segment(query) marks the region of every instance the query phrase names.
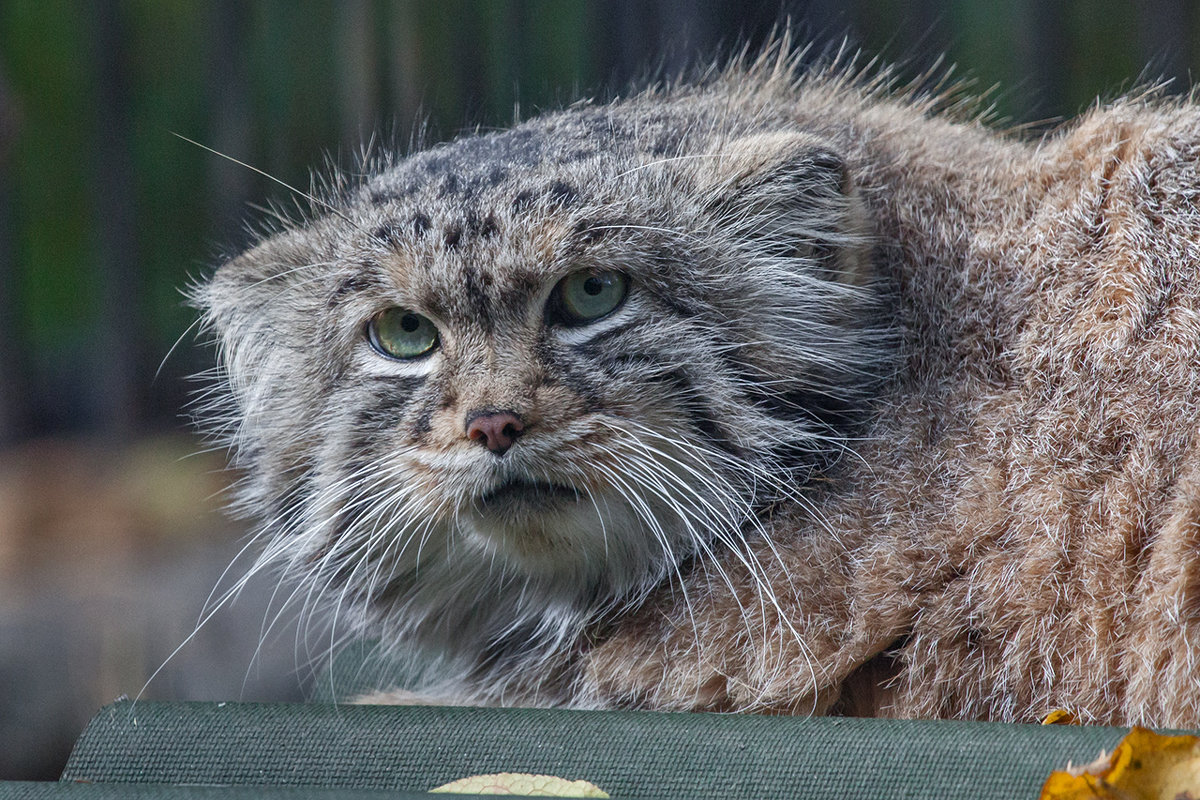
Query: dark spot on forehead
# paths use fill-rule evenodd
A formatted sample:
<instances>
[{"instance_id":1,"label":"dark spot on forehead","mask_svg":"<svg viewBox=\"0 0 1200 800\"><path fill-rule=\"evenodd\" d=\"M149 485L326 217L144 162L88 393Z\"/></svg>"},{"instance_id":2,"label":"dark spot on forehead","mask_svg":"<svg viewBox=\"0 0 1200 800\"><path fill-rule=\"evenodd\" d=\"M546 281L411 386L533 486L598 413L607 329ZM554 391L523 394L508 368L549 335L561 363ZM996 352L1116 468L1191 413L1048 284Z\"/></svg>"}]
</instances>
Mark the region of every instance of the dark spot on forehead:
<instances>
[{"instance_id":1,"label":"dark spot on forehead","mask_svg":"<svg viewBox=\"0 0 1200 800\"><path fill-rule=\"evenodd\" d=\"M486 290L492 285L492 276L486 271L481 272L473 265L467 264L463 269L465 299L474 320L486 330L491 330L491 308Z\"/></svg>"},{"instance_id":2,"label":"dark spot on forehead","mask_svg":"<svg viewBox=\"0 0 1200 800\"><path fill-rule=\"evenodd\" d=\"M499 225L494 215L490 214L482 221L479 231L480 236L484 238L492 238L499 234Z\"/></svg>"},{"instance_id":3,"label":"dark spot on forehead","mask_svg":"<svg viewBox=\"0 0 1200 800\"><path fill-rule=\"evenodd\" d=\"M499 166L494 166L488 175L486 181L488 188L494 188L507 179L509 174L507 170Z\"/></svg>"},{"instance_id":4,"label":"dark spot on forehead","mask_svg":"<svg viewBox=\"0 0 1200 800\"><path fill-rule=\"evenodd\" d=\"M518 214L522 213L530 208L534 201L534 193L529 190L522 190L512 199L512 209L514 213Z\"/></svg>"},{"instance_id":5,"label":"dark spot on forehead","mask_svg":"<svg viewBox=\"0 0 1200 800\"><path fill-rule=\"evenodd\" d=\"M374 286L375 282L367 276L362 274L357 274L343 278L338 284L335 289L334 294L338 296L344 295L351 292L364 290Z\"/></svg>"},{"instance_id":6,"label":"dark spot on forehead","mask_svg":"<svg viewBox=\"0 0 1200 800\"><path fill-rule=\"evenodd\" d=\"M443 317L448 316L449 308L442 291L432 286L427 285L420 287L417 291L416 303L419 308L430 313Z\"/></svg>"},{"instance_id":7,"label":"dark spot on forehead","mask_svg":"<svg viewBox=\"0 0 1200 800\"><path fill-rule=\"evenodd\" d=\"M416 212L411 219L411 228L415 237L422 238L428 231L431 227L431 220L427 215L421 212Z\"/></svg>"},{"instance_id":8,"label":"dark spot on forehead","mask_svg":"<svg viewBox=\"0 0 1200 800\"><path fill-rule=\"evenodd\" d=\"M486 217L481 218L477 212L471 210L466 217L466 224L467 230L472 234L484 238L491 238L498 234L499 230L497 221L493 215L489 213Z\"/></svg>"},{"instance_id":9,"label":"dark spot on forehead","mask_svg":"<svg viewBox=\"0 0 1200 800\"><path fill-rule=\"evenodd\" d=\"M460 185L459 178L455 173L451 173L444 176L439 191L439 195L443 197L453 196L458 194L460 190Z\"/></svg>"},{"instance_id":10,"label":"dark spot on forehead","mask_svg":"<svg viewBox=\"0 0 1200 800\"><path fill-rule=\"evenodd\" d=\"M447 249L456 249L460 243L462 235L462 229L458 224L454 224L447 227L444 232L443 237L444 244Z\"/></svg>"},{"instance_id":11,"label":"dark spot on forehead","mask_svg":"<svg viewBox=\"0 0 1200 800\"><path fill-rule=\"evenodd\" d=\"M479 215L476 210L472 209L466 212L464 216L464 227L469 234L477 234L481 223Z\"/></svg>"},{"instance_id":12,"label":"dark spot on forehead","mask_svg":"<svg viewBox=\"0 0 1200 800\"><path fill-rule=\"evenodd\" d=\"M398 248L402 238L399 229L398 223L391 221L386 221L374 229L371 234L373 239L389 248L394 250Z\"/></svg>"},{"instance_id":13,"label":"dark spot on forehead","mask_svg":"<svg viewBox=\"0 0 1200 800\"><path fill-rule=\"evenodd\" d=\"M515 269L500 286L496 299L497 308L522 308L542 289L544 281L543 276L535 272L525 269Z\"/></svg>"},{"instance_id":14,"label":"dark spot on forehead","mask_svg":"<svg viewBox=\"0 0 1200 800\"><path fill-rule=\"evenodd\" d=\"M548 201L553 205L562 208L566 208L575 205L579 200L579 191L574 187L560 180L555 182L547 189L546 194Z\"/></svg>"}]
</instances>

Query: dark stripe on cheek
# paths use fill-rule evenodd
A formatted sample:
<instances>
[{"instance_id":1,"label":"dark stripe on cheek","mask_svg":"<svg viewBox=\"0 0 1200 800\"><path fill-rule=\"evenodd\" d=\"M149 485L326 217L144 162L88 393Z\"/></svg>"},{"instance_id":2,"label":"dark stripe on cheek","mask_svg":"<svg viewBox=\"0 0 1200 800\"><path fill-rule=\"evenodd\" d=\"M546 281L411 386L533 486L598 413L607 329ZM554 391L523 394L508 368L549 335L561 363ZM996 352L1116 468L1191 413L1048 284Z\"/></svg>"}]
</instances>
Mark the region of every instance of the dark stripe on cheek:
<instances>
[{"instance_id":1,"label":"dark stripe on cheek","mask_svg":"<svg viewBox=\"0 0 1200 800\"><path fill-rule=\"evenodd\" d=\"M781 390L764 384L769 378L751 370L726 354L721 360L738 379L741 394L749 405L775 419L804 425L806 430L817 430L828 433L845 434L855 427L857 420L864 414L861 405L827 391L823 392L816 388L807 390L800 385L802 378L796 375L794 384ZM827 384L822 376L809 376L807 380L819 387Z\"/></svg>"},{"instance_id":2,"label":"dark stripe on cheek","mask_svg":"<svg viewBox=\"0 0 1200 800\"><path fill-rule=\"evenodd\" d=\"M656 302L677 316L686 319L694 319L701 316L705 307L699 299L691 300L680 295L677 290L661 287L648 282L642 285Z\"/></svg>"},{"instance_id":3,"label":"dark stripe on cheek","mask_svg":"<svg viewBox=\"0 0 1200 800\"><path fill-rule=\"evenodd\" d=\"M591 408L601 407L604 403L604 395L601 388L586 377L596 372L593 368L576 368L568 359L561 357L543 337L538 343L538 359L544 367L545 374L553 380L566 386L583 400Z\"/></svg>"},{"instance_id":4,"label":"dark stripe on cheek","mask_svg":"<svg viewBox=\"0 0 1200 800\"><path fill-rule=\"evenodd\" d=\"M413 424L411 430L412 436L419 441L425 439L431 431L432 427L432 417L437 405L433 399L431 399L422 406L420 412Z\"/></svg>"},{"instance_id":5,"label":"dark stripe on cheek","mask_svg":"<svg viewBox=\"0 0 1200 800\"><path fill-rule=\"evenodd\" d=\"M412 396L426 382L426 376L381 377L373 379L372 398L355 416L354 429L357 434L395 430L403 420L411 404Z\"/></svg>"},{"instance_id":6,"label":"dark stripe on cheek","mask_svg":"<svg viewBox=\"0 0 1200 800\"><path fill-rule=\"evenodd\" d=\"M595 359L595 366L611 377L627 379L643 382L648 380L652 380L654 375L661 375L672 370L657 358L656 354L636 353L620 353Z\"/></svg>"},{"instance_id":7,"label":"dark stripe on cheek","mask_svg":"<svg viewBox=\"0 0 1200 800\"><path fill-rule=\"evenodd\" d=\"M650 376L651 381L664 384L670 387L675 400L691 426L705 438L727 452L738 453L738 449L728 437L712 414L707 401L696 388L691 378L682 370L673 370L668 372Z\"/></svg>"}]
</instances>

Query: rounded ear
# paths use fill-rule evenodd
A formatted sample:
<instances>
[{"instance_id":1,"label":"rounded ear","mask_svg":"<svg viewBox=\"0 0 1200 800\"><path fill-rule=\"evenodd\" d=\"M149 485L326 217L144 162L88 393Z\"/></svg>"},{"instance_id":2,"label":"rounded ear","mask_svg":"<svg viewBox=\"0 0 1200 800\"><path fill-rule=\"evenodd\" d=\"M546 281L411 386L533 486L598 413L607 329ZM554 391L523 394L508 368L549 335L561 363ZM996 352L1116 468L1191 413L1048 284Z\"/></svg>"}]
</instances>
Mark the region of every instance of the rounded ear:
<instances>
[{"instance_id":1,"label":"rounded ear","mask_svg":"<svg viewBox=\"0 0 1200 800\"><path fill-rule=\"evenodd\" d=\"M295 272L321 260L303 235L296 231L285 231L266 239L221 265L209 279L193 288L190 298L193 305L203 312L209 325L222 337L237 336L240 328L259 325L264 318L263 309L282 296L282 291L289 280L298 281Z\"/></svg>"},{"instance_id":2,"label":"rounded ear","mask_svg":"<svg viewBox=\"0 0 1200 800\"><path fill-rule=\"evenodd\" d=\"M778 132L750 135L725 143L715 159L705 161L700 178L707 196L712 198L706 207L717 223L770 255L806 258L829 279L854 285L864 285L871 277L869 254L870 222L866 208L855 189L845 158L831 145L815 136L799 132Z\"/></svg>"}]
</instances>

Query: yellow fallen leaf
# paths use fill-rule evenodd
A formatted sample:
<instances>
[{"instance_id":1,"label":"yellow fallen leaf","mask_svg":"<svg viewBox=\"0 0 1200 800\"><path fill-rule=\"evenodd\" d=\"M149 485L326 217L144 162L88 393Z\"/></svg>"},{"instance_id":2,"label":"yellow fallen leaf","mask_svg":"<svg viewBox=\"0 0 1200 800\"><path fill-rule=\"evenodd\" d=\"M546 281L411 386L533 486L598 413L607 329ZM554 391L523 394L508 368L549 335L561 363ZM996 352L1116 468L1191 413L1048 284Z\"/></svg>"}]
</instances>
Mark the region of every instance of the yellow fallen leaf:
<instances>
[{"instance_id":1,"label":"yellow fallen leaf","mask_svg":"<svg viewBox=\"0 0 1200 800\"><path fill-rule=\"evenodd\" d=\"M582 780L569 781L555 776L520 773L500 773L462 778L430 790L431 793L540 796L578 798L609 798L608 794L592 783Z\"/></svg>"},{"instance_id":2,"label":"yellow fallen leaf","mask_svg":"<svg viewBox=\"0 0 1200 800\"><path fill-rule=\"evenodd\" d=\"M1054 724L1065 725L1077 725L1081 724L1078 718L1074 713L1064 709L1055 709L1045 716L1040 723L1043 725L1050 725Z\"/></svg>"},{"instance_id":3,"label":"yellow fallen leaf","mask_svg":"<svg viewBox=\"0 0 1200 800\"><path fill-rule=\"evenodd\" d=\"M1053 772L1043 786L1040 800L1200 800L1200 737L1188 735L1180 736L1163 736L1141 727L1134 727L1113 752L1084 767Z\"/></svg>"}]
</instances>

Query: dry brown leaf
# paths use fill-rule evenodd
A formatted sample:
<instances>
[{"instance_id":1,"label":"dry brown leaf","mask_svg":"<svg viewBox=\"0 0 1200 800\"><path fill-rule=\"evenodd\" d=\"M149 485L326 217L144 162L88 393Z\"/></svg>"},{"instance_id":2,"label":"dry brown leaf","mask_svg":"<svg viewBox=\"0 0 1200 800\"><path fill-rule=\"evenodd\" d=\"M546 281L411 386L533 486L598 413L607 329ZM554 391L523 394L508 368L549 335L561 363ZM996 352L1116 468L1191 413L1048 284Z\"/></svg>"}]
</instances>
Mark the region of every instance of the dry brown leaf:
<instances>
[{"instance_id":1,"label":"dry brown leaf","mask_svg":"<svg viewBox=\"0 0 1200 800\"><path fill-rule=\"evenodd\" d=\"M1200 737L1188 735L1180 736L1165 736L1135 726L1110 755L1101 757L1087 766L1053 772L1042 787L1041 800L1179 800L1200 800Z\"/></svg>"}]
</instances>

